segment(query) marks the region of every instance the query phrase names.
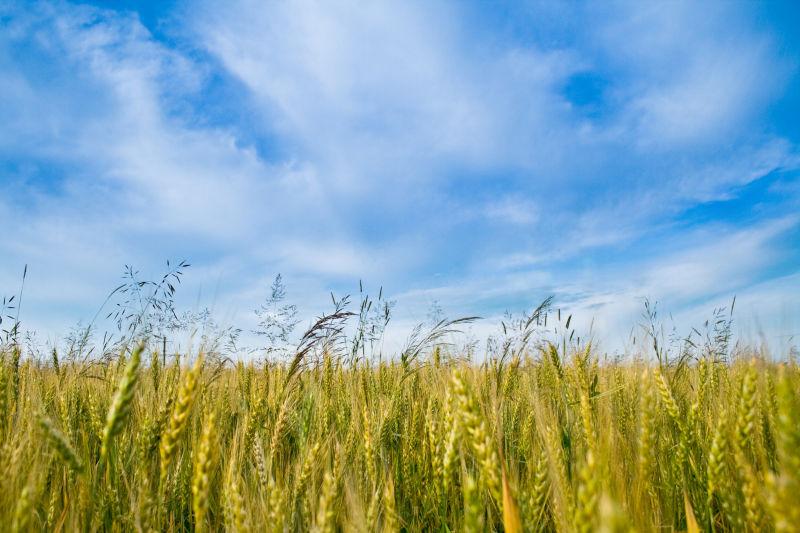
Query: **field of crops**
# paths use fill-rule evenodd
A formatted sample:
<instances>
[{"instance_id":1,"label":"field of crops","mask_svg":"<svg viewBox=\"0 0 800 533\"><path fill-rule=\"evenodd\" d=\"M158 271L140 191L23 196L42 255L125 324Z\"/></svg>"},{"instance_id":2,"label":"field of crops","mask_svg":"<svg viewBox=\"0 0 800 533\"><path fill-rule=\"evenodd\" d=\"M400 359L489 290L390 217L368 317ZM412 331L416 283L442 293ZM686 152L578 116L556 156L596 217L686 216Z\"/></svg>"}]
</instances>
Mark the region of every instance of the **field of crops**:
<instances>
[{"instance_id":1,"label":"field of crops","mask_svg":"<svg viewBox=\"0 0 800 533\"><path fill-rule=\"evenodd\" d=\"M632 531L675 530L700 531L794 531L800 522L800 371L794 362L769 363L765 354L745 353L725 363L706 357L670 365L636 361L617 363L601 360L591 349L565 350L549 344L506 359L477 364L453 357L438 348L411 361L347 364L323 350L313 358L309 349L282 365L224 364L202 354L178 365L149 350L134 349L104 362L34 361L12 348L3 353L0 371L0 525L9 530L306 531Z\"/></svg>"}]
</instances>

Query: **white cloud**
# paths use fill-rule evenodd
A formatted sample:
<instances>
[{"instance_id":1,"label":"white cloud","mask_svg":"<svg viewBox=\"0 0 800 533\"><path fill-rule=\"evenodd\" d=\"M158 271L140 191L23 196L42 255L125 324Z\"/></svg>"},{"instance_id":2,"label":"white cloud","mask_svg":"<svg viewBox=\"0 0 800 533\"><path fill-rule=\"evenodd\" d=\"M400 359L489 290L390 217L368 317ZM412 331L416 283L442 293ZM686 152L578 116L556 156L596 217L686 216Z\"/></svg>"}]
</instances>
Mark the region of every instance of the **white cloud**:
<instances>
[{"instance_id":1,"label":"white cloud","mask_svg":"<svg viewBox=\"0 0 800 533\"><path fill-rule=\"evenodd\" d=\"M740 133L747 120L765 106L771 96L779 93L793 67L775 53L775 47L766 33L756 31L747 13L748 8L730 3L705 4L702 9L690 2L651 3L627 2L606 10L611 15L596 30L597 42L617 68L635 75L629 86L619 89L625 98L623 120L647 150L694 144L707 145Z\"/></svg>"},{"instance_id":2,"label":"white cloud","mask_svg":"<svg viewBox=\"0 0 800 533\"><path fill-rule=\"evenodd\" d=\"M591 331L606 350L622 350L628 345L632 331L641 339L638 326L642 321L645 298L657 303L668 328L674 323L682 334L688 334L691 326L700 326L711 314L715 307L726 306L737 296L736 322L743 325L746 341L758 341L752 327L774 341L789 332L793 332L796 302L791 298L798 283L798 274L780 275L762 281L764 269L779 263L786 252L775 245L787 232L796 230L800 221L795 215L782 218L766 221L748 229L719 228L712 234L702 231L686 235L679 246L665 242L665 249L621 264L586 270L569 269L559 274L552 264L539 265L541 270L495 275L492 271L476 273L475 277L458 283L411 291L398 295L399 302L408 309L425 309L434 301L442 302L451 317L471 314L476 305L487 312L486 321L490 328L499 323L504 310L515 312L532 309L548 295L555 295L555 305L574 316L573 322L579 334L585 336ZM418 313L401 317L407 321L425 319Z\"/></svg>"},{"instance_id":3,"label":"white cloud","mask_svg":"<svg viewBox=\"0 0 800 533\"><path fill-rule=\"evenodd\" d=\"M505 198L498 201L490 203L486 208L486 215L491 219L513 224L525 226L530 225L536 222L538 218L538 208L535 203L524 199L514 198Z\"/></svg>"},{"instance_id":4,"label":"white cloud","mask_svg":"<svg viewBox=\"0 0 800 533\"><path fill-rule=\"evenodd\" d=\"M413 181L421 184L441 177L442 164L473 165L532 163L536 154L558 148L552 141L552 129L561 127L550 119L566 109L556 96L555 86L577 68L577 59L570 53L532 49L486 50L471 44L469 30L457 24L460 14L456 6L393 2L367 5L344 2L294 2L259 10L253 2L234 2L222 8L208 3L196 23L196 37L250 90L261 105L263 116L320 162L348 192L373 191L377 183Z\"/></svg>"},{"instance_id":5,"label":"white cloud","mask_svg":"<svg viewBox=\"0 0 800 533\"><path fill-rule=\"evenodd\" d=\"M748 294L761 285L782 285L786 292L760 302L753 294L747 297L749 308L741 307L737 316L749 321L761 313L768 313L772 320L775 308L784 305L793 305L790 295L797 276L777 277L761 282L763 272L772 265L781 264L786 251L775 245L788 231L797 230L799 217L789 216L784 218L766 221L752 228L735 230L718 227L714 233L702 232L686 238L692 242L672 251L668 248L662 253L626 264L619 270L588 273L561 289L562 296L579 319L575 322L585 329L592 320L597 330L611 347L620 347L642 312L645 297L658 302L662 311L670 313L685 335L689 327L708 319L715 306L728 305L737 294ZM768 334L774 336L782 334L778 324L770 322Z\"/></svg>"},{"instance_id":6,"label":"white cloud","mask_svg":"<svg viewBox=\"0 0 800 533\"><path fill-rule=\"evenodd\" d=\"M25 217L33 219L0 247L10 263L34 262L40 289L31 294L44 316L47 301L95 303L125 261L155 266L165 255L201 256L194 276L237 277L220 289L226 312L236 316L274 270L296 275L302 300L316 306L330 286L348 278L390 283L415 315L434 297L468 313L525 305L551 290L591 312L612 332L628 320L642 295L668 295L678 307L693 297L709 298L756 283L759 273L780 262L779 252L764 243L794 223L786 220L731 234L712 246L669 241L655 262L638 260L593 278L577 265L558 271L566 263L580 264L594 250L622 246L669 227L675 214L699 202L729 197L732 190L780 168L798 168L798 151L792 142L770 135L755 119L779 89L789 67L776 60L772 42L720 7L698 17L690 4L624 4L575 10L597 30L584 39L514 41L471 27L460 4L300 2L263 6L257 2L207 3L182 12L179 45L157 41L135 16L60 3L16 10L0 39L0 121L0 154L34 163L30 175L55 167L52 186L37 184L21 164L8 184L23 202L1 199L3 228ZM606 116L589 116L562 93L574 74L589 72L610 78L602 98ZM232 116L218 124L202 116L208 103L235 110L259 125L254 128ZM215 82L236 86L236 102L205 94ZM263 133L276 150L267 156L251 139ZM12 284L16 266L2 267L0 280ZM38 59L25 62L23 47Z\"/></svg>"}]
</instances>

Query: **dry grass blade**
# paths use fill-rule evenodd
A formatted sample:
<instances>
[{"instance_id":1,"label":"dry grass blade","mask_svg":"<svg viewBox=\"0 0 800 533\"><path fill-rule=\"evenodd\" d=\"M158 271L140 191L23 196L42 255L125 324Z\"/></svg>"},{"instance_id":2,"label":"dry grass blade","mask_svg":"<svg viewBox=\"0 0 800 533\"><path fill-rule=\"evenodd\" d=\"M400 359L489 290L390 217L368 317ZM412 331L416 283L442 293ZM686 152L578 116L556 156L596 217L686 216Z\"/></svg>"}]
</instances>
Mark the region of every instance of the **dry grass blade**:
<instances>
[{"instance_id":1,"label":"dry grass blade","mask_svg":"<svg viewBox=\"0 0 800 533\"><path fill-rule=\"evenodd\" d=\"M505 533L523 533L522 522L518 507L507 478L506 472L504 466L502 473L503 495L503 525Z\"/></svg>"}]
</instances>

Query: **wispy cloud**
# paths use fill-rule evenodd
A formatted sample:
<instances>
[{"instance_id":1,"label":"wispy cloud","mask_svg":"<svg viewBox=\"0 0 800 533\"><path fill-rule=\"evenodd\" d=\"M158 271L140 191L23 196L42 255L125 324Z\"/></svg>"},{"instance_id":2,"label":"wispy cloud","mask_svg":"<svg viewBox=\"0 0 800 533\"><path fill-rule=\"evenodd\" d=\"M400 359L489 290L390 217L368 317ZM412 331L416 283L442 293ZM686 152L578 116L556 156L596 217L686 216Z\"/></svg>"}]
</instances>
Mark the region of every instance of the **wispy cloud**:
<instances>
[{"instance_id":1,"label":"wispy cloud","mask_svg":"<svg viewBox=\"0 0 800 533\"><path fill-rule=\"evenodd\" d=\"M239 316L275 272L283 270L310 315L322 303L327 289L344 290L362 278L399 296L415 317L435 298L457 311L493 315L552 292L614 330L641 296L662 297L677 309L708 305L721 296L791 277L797 225L790 215L797 204L798 132L780 127L770 117L797 98L786 90L797 77L798 50L778 47L782 36L749 4L719 3L699 8L691 3L519 4L503 15L482 4L393 2L374 4L299 1L269 6L243 1L224 4L201 2L162 12L159 32L152 32L136 13L61 2L6 6L0 24L0 147L3 193L0 203L1 242L0 288L12 285L22 263L32 263L31 311L47 330L63 326L62 316L92 311L123 263L134 262L154 270L164 257L187 256L197 265L192 297L203 288L230 313ZM723 218L684 219L689 211L711 203L741 205L748 184L765 180L780 172L782 193L763 196L764 208ZM47 311L54 298L62 307Z\"/></svg>"}]
</instances>

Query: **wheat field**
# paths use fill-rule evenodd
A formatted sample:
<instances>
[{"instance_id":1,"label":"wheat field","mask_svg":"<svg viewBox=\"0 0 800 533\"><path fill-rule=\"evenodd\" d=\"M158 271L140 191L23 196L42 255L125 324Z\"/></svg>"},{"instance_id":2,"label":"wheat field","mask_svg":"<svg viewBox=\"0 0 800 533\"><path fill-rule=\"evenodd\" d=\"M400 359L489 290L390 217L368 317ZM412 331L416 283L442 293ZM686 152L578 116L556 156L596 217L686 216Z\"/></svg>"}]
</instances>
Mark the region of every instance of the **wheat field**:
<instances>
[{"instance_id":1,"label":"wheat field","mask_svg":"<svg viewBox=\"0 0 800 533\"><path fill-rule=\"evenodd\" d=\"M767 354L744 350L724 362L708 356L673 364L634 359L623 362L604 360L590 346L574 349L549 343L505 359L470 362L438 347L411 360L348 363L330 350L301 350L286 364L226 364L200 352L190 360L169 360L140 346L100 362L60 361L55 351L50 361L36 361L12 347L2 353L0 372L0 525L14 531L797 531L800 520L800 370L794 361L770 362Z\"/></svg>"}]
</instances>

